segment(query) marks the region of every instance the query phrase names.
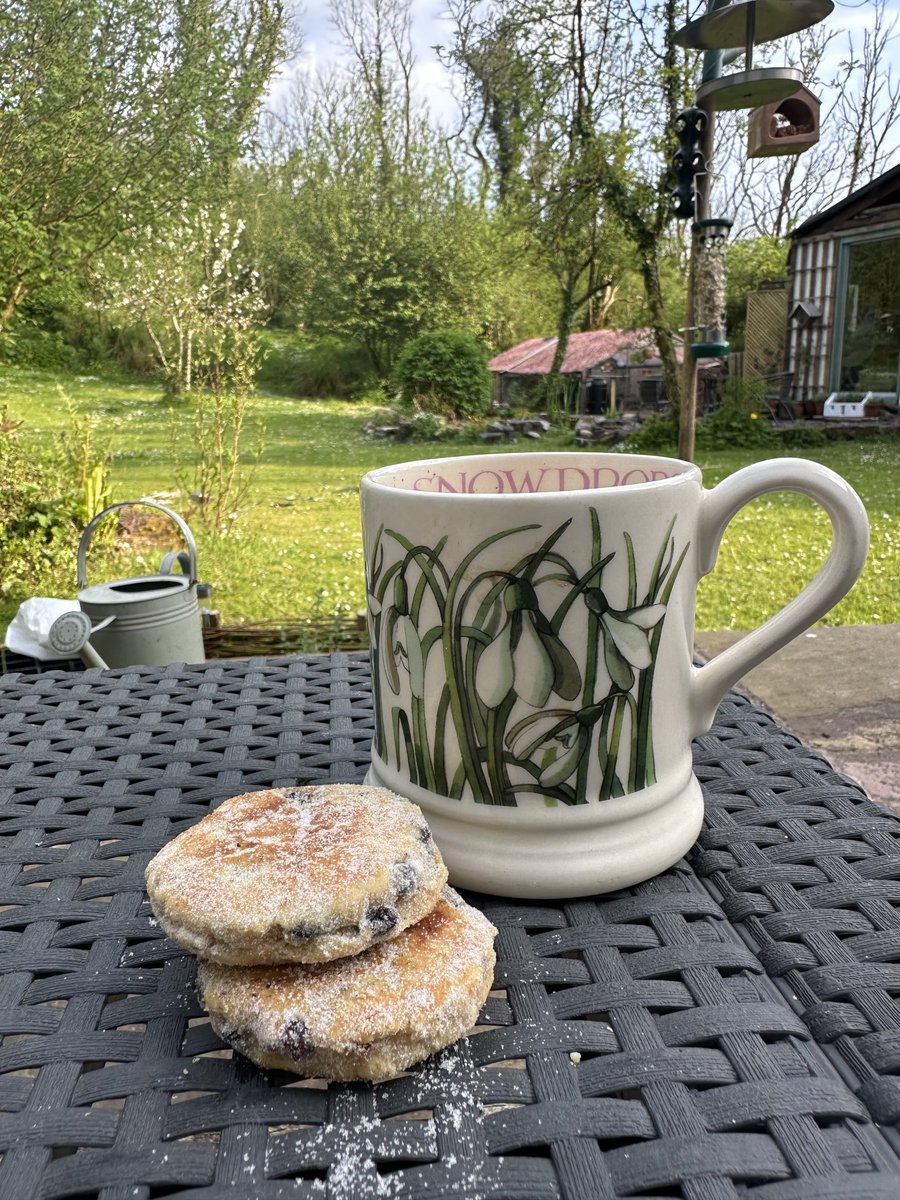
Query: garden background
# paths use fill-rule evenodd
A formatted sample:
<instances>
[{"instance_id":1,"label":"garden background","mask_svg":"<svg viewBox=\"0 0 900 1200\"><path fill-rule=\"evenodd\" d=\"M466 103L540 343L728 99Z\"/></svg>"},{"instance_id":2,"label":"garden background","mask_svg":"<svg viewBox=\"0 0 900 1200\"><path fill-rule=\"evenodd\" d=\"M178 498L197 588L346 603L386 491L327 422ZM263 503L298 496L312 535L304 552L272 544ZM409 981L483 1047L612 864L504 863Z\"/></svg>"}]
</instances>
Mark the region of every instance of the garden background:
<instances>
[{"instance_id":1,"label":"garden background","mask_svg":"<svg viewBox=\"0 0 900 1200\"><path fill-rule=\"evenodd\" d=\"M526 337L556 335L559 363L571 332L604 326L653 330L677 423L681 392L675 350L685 308L687 225L672 218L670 164L676 118L696 88L700 56L675 49L672 34L693 13L676 0L620 6L564 0L452 4L440 60L457 89L453 115L437 117L419 90L407 0L334 0L330 10L341 57L319 74L303 59L303 18L274 0L87 0L74 11L62 0L21 0L0 13L0 623L32 594L73 596L75 548L86 521L109 502L155 495L185 515L198 537L201 570L225 622L308 621L311 650L329 648L328 628L364 607L357 487L364 470L403 458L492 450L478 436L491 416L484 361ZM728 254L728 335L739 350L747 291L785 275L790 228L885 170L897 156L896 17L888 0L875 0L864 28L828 21L778 47L823 97L822 142L802 158L745 159L743 116L721 120L714 191L735 223ZM861 582L827 620L849 624L899 620L896 439L827 443L822 434L778 440L750 389L737 388L699 434L697 455L708 486L749 460L787 452L811 456L840 472L861 492L873 524L872 554ZM699 628L740 628L756 624L810 577L827 548L827 519L801 498L777 494L740 513L724 539L717 572L700 589ZM92 558L92 577L152 572L171 541L158 527L109 525ZM543 447L573 448L571 399L560 375L520 405L552 417ZM673 452L674 422L647 424L631 447ZM375 441L362 430L371 417L406 421L411 441Z\"/></svg>"}]
</instances>

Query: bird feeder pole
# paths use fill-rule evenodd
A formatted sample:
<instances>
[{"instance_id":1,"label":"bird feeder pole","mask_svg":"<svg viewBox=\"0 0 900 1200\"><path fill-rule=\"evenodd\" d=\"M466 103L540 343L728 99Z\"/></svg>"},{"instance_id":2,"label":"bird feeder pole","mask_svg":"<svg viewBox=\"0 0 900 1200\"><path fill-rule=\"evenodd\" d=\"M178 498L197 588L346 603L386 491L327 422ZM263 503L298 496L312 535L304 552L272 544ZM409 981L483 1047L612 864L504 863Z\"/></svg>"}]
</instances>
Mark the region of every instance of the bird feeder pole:
<instances>
[{"instance_id":1,"label":"bird feeder pole","mask_svg":"<svg viewBox=\"0 0 900 1200\"><path fill-rule=\"evenodd\" d=\"M708 108L706 121L701 131L699 145L704 165L695 180L695 223L692 229L688 287L686 330L683 351L683 395L679 423L678 456L684 460L693 461L695 453L698 376L698 361L690 351L698 323L697 302L697 259L698 237L696 223L709 217L709 208L715 127L715 111ZM723 50L705 50L703 61L702 83L720 77L723 63ZM708 13L728 4L730 0L711 0Z\"/></svg>"},{"instance_id":2,"label":"bird feeder pole","mask_svg":"<svg viewBox=\"0 0 900 1200\"><path fill-rule=\"evenodd\" d=\"M704 352L721 357L727 356L728 346L720 331L719 340L711 339L708 327L698 340L694 336L709 314L700 312L703 302L697 268L700 252L711 243L710 198L716 110L750 109L787 98L802 85L802 73L790 67L753 67L753 44L776 40L820 22L833 10L834 0L715 0L711 0L705 14L677 32L675 44L704 51L702 80L696 94L695 107L679 115L682 120L689 114L706 115L706 120L698 125L698 161L693 190L694 202L684 353L682 401L679 424L679 456L692 462L695 450L698 373L698 357ZM690 194L690 171L685 179L679 178L677 216L688 217L691 213L682 193ZM744 70L723 77L722 67L744 55ZM729 222L716 222L724 228Z\"/></svg>"}]
</instances>

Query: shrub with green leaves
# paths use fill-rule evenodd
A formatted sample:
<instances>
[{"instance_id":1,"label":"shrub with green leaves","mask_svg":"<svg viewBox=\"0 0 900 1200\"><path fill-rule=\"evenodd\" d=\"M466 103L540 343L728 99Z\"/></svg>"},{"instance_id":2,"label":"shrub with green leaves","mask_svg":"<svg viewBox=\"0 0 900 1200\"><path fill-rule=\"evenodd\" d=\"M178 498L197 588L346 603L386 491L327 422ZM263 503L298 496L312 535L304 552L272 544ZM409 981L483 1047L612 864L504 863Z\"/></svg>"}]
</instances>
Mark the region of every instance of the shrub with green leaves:
<instances>
[{"instance_id":1,"label":"shrub with green leaves","mask_svg":"<svg viewBox=\"0 0 900 1200\"><path fill-rule=\"evenodd\" d=\"M645 419L636 431L629 435L624 444L626 450L635 452L671 454L675 452L678 438L677 426L673 419L652 415Z\"/></svg>"},{"instance_id":2,"label":"shrub with green leaves","mask_svg":"<svg viewBox=\"0 0 900 1200\"><path fill-rule=\"evenodd\" d=\"M778 435L770 423L764 399L766 385L761 380L726 378L720 386L720 403L697 423L696 446L698 450L720 450L732 448L761 448L774 447L778 442Z\"/></svg>"},{"instance_id":3,"label":"shrub with green leaves","mask_svg":"<svg viewBox=\"0 0 900 1200\"><path fill-rule=\"evenodd\" d=\"M64 342L58 333L48 331L30 324L20 323L14 331L7 331L0 338L0 361L21 366L31 366L39 369L73 371L79 369L81 364L78 352Z\"/></svg>"},{"instance_id":4,"label":"shrub with green leaves","mask_svg":"<svg viewBox=\"0 0 900 1200\"><path fill-rule=\"evenodd\" d=\"M475 338L460 332L445 330L421 334L408 344L398 363L397 377L404 402L423 412L434 413L452 419L463 419L484 414L490 405L491 382L484 349Z\"/></svg>"},{"instance_id":5,"label":"shrub with green leaves","mask_svg":"<svg viewBox=\"0 0 900 1200\"><path fill-rule=\"evenodd\" d=\"M421 411L413 414L409 421L412 429L411 438L416 441L436 441L449 440L454 437L457 431L445 418L436 413Z\"/></svg>"},{"instance_id":6,"label":"shrub with green leaves","mask_svg":"<svg viewBox=\"0 0 900 1200\"><path fill-rule=\"evenodd\" d=\"M0 593L14 596L20 600L45 591L48 581L58 579L65 568L74 577L75 552L79 536L80 498L67 481L64 460L60 454L41 453L28 449L0 411L0 492L4 500L0 508Z\"/></svg>"},{"instance_id":7,"label":"shrub with green leaves","mask_svg":"<svg viewBox=\"0 0 900 1200\"><path fill-rule=\"evenodd\" d=\"M108 449L97 441L93 419L75 411L62 388L57 388L61 404L69 408L70 424L55 447L41 449L22 439L19 422L6 419L6 410L0 408L0 530L0 596L19 602L33 595L71 595L75 580L75 560L82 528L108 503Z\"/></svg>"},{"instance_id":8,"label":"shrub with green leaves","mask_svg":"<svg viewBox=\"0 0 900 1200\"><path fill-rule=\"evenodd\" d=\"M304 342L295 337L274 335L269 331L263 339L267 353L257 373L257 381L260 386L296 397L313 398L359 398L373 379L372 365L364 348L334 337L324 336L311 343Z\"/></svg>"},{"instance_id":9,"label":"shrub with green leaves","mask_svg":"<svg viewBox=\"0 0 900 1200\"><path fill-rule=\"evenodd\" d=\"M783 447L793 449L822 446L828 441L824 430L806 425L798 425L796 426L786 426L781 430L780 435Z\"/></svg>"},{"instance_id":10,"label":"shrub with green leaves","mask_svg":"<svg viewBox=\"0 0 900 1200\"><path fill-rule=\"evenodd\" d=\"M766 416L748 410L733 402L725 402L697 423L696 448L703 451L736 448L763 448L776 446L779 438Z\"/></svg>"}]
</instances>

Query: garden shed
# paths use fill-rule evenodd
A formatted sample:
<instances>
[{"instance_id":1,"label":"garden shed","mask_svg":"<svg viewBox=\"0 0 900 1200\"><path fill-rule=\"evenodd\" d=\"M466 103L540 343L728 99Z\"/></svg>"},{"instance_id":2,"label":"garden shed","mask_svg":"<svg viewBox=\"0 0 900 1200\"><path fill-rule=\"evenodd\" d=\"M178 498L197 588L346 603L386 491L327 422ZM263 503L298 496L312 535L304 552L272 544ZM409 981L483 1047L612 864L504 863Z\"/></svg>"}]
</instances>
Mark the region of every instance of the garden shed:
<instances>
[{"instance_id":1,"label":"garden shed","mask_svg":"<svg viewBox=\"0 0 900 1200\"><path fill-rule=\"evenodd\" d=\"M570 334L561 370L577 391L575 410L584 413L599 413L614 408L657 408L663 400L661 361L652 330L646 328L633 330L605 329ZM558 341L557 337L532 338L494 357L487 365L495 378L493 397L496 403L515 403L524 398L537 380L550 372ZM678 344L677 354L680 361L683 348Z\"/></svg>"},{"instance_id":2,"label":"garden shed","mask_svg":"<svg viewBox=\"0 0 900 1200\"><path fill-rule=\"evenodd\" d=\"M792 374L792 399L808 408L834 393L873 394L887 403L896 403L900 373L900 166L896 166L849 196L802 223L792 232L789 265L788 330L786 370Z\"/></svg>"}]
</instances>

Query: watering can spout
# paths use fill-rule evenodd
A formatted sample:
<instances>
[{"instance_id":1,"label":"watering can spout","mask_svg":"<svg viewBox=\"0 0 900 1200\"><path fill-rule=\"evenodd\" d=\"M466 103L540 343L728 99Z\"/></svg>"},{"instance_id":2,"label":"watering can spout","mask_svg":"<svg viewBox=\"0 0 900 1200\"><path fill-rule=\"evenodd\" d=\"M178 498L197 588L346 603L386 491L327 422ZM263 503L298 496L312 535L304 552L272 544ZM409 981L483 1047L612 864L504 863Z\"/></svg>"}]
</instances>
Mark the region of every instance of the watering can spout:
<instances>
[{"instance_id":1,"label":"watering can spout","mask_svg":"<svg viewBox=\"0 0 900 1200\"><path fill-rule=\"evenodd\" d=\"M75 654L79 655L87 667L107 668L108 664L101 658L89 641L92 633L109 625L114 618L109 618L96 627L92 626L90 617L82 611L71 611L63 614L54 621L48 633L48 640L51 647L60 657L68 658Z\"/></svg>"}]
</instances>

